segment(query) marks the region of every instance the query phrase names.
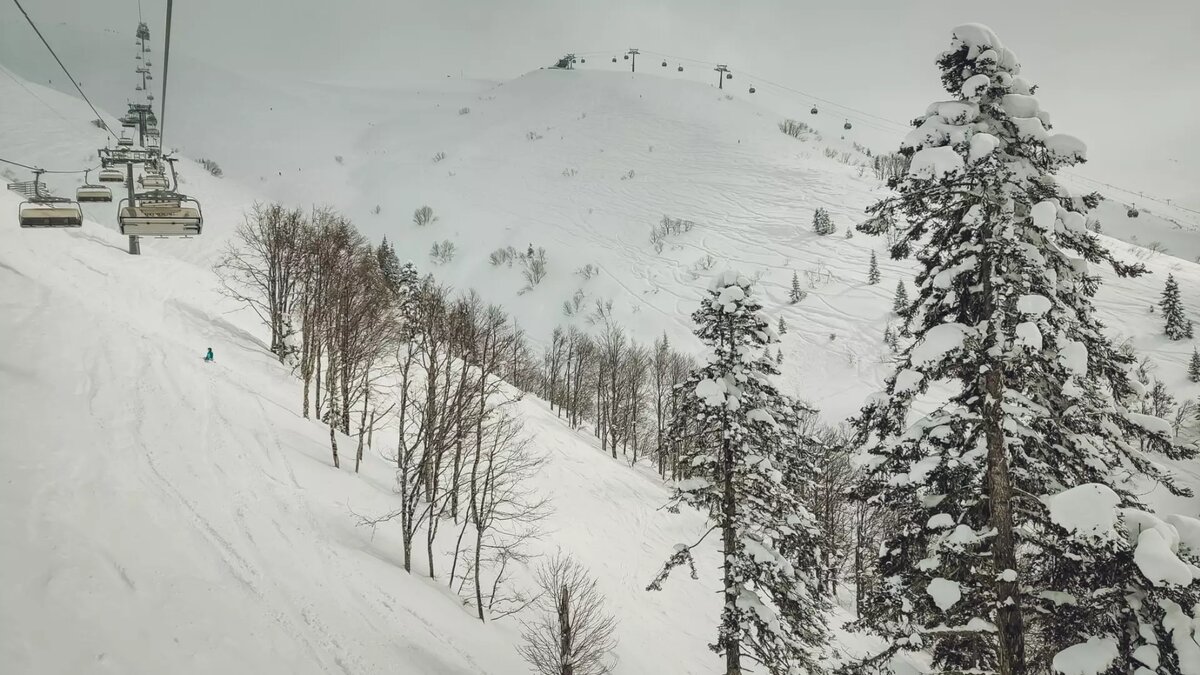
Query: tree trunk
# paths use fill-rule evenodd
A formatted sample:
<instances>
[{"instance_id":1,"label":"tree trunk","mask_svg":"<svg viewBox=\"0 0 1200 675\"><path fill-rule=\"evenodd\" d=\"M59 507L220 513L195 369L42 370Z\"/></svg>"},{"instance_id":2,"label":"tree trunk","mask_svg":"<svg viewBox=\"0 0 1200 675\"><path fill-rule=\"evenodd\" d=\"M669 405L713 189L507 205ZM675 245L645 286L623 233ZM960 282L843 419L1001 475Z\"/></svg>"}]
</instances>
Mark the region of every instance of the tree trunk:
<instances>
[{"instance_id":1,"label":"tree trunk","mask_svg":"<svg viewBox=\"0 0 1200 675\"><path fill-rule=\"evenodd\" d=\"M996 534L992 548L996 586L996 624L998 636L998 675L1024 675L1026 671L1023 619L1017 579L1006 580L1002 575L1005 570L1017 571L1016 546L1011 501L1012 494L1003 429L1002 397L1003 389L1000 370L993 367L985 376L986 400L983 411L983 423L987 447L987 473L990 514L990 526Z\"/></svg>"},{"instance_id":2,"label":"tree trunk","mask_svg":"<svg viewBox=\"0 0 1200 675\"><path fill-rule=\"evenodd\" d=\"M558 613L560 632L560 651L561 675L574 675L574 666L572 657L573 645L573 628L571 624L570 594L567 585L562 585L558 606Z\"/></svg>"}]
</instances>

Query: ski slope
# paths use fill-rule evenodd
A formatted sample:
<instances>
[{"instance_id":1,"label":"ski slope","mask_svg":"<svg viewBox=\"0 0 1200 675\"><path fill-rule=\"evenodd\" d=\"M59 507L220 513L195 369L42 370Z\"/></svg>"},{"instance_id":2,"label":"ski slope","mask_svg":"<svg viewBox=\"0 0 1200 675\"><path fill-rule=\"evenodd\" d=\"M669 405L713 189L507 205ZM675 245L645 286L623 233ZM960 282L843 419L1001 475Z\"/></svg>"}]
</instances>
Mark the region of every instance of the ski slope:
<instances>
[{"instance_id":1,"label":"ski slope","mask_svg":"<svg viewBox=\"0 0 1200 675\"><path fill-rule=\"evenodd\" d=\"M210 267L247 206L258 199L329 203L348 212L368 235L387 237L422 269L507 307L536 342L572 320L585 327L593 303L612 301L612 317L641 341L667 333L676 345L691 346L689 315L712 272L727 265L761 275L768 313L786 316L784 387L814 402L833 423L853 413L889 372L882 337L895 285L911 268L883 256L883 241L842 235L881 192L874 176L840 160L861 161L837 120L816 119L821 140L797 141L776 130L780 115L702 84L619 72L539 71L500 85L451 81L418 88L308 84L280 94L286 104L269 111L276 89L211 80L214 92L235 92L213 108L256 111L204 120L196 107L166 128L192 156L211 156L228 170L221 181L183 163L184 190L203 200L205 235L188 241L145 240L141 258L127 256L109 205L85 205L85 227L68 233L19 230L14 194L0 194L0 454L6 468L0 510L0 626L0 661L20 673L520 673L519 626L512 618L484 626L439 582L402 572L397 528L359 529L355 516L394 508L384 433L360 476L329 467L327 429L299 416L299 383L266 352L262 326L218 293ZM536 483L554 508L538 551L568 550L593 571L618 621L620 673L715 673L720 665L705 646L715 636L717 557L712 547L699 551L701 581L673 578L659 594L643 590L675 543L694 540L704 529L697 515L662 513L667 491L653 477L603 456L588 436L568 430L529 396L519 405L527 433L547 462ZM88 165L104 141L84 103L6 72L0 79L0 155L57 169ZM1143 257L1153 274L1137 280L1107 280L1099 302L1105 324L1157 363L1157 375L1181 398L1200 394L1183 372L1193 344L1168 342L1149 309L1169 271L1178 279L1191 317L1200 306L1200 268L1189 261L1111 240L1128 257ZM551 275L523 295L519 269L488 265L491 250L545 246ZM696 221L696 228L654 251L648 231L664 215ZM1102 213L1106 233L1176 229L1145 211L1136 222L1121 218ZM816 206L830 210L839 232L820 238L809 227ZM446 265L432 265L426 254L432 242L453 240L458 254ZM427 203L440 221L419 229L408 220L412 209ZM793 270L810 295L796 306L785 304ZM1158 507L1194 514L1198 503L1154 495ZM870 250L879 252L883 283L865 284ZM582 314L567 318L560 307L579 290L585 297ZM839 650L861 650L864 640L839 633ZM70 177L51 177L50 185L66 195L76 184ZM588 281L574 272L588 263L601 271ZM1183 228L1175 251L1197 243ZM694 267L706 255L715 259L711 272ZM209 345L217 352L214 365L199 359Z\"/></svg>"}]
</instances>

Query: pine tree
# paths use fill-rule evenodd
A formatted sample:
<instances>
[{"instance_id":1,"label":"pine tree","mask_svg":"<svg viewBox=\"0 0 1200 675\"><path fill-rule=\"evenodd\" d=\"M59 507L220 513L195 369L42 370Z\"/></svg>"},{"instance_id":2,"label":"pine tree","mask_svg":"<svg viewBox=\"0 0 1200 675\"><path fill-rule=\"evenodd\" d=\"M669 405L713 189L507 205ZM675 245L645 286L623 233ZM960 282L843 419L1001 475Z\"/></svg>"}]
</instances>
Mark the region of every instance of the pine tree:
<instances>
[{"instance_id":1,"label":"pine tree","mask_svg":"<svg viewBox=\"0 0 1200 675\"><path fill-rule=\"evenodd\" d=\"M781 348L777 348L775 357L775 361L776 365L782 364L783 360L783 356Z\"/></svg>"},{"instance_id":2,"label":"pine tree","mask_svg":"<svg viewBox=\"0 0 1200 675\"><path fill-rule=\"evenodd\" d=\"M779 316L777 332L781 336L787 333L787 325L785 320L783 316Z\"/></svg>"},{"instance_id":3,"label":"pine tree","mask_svg":"<svg viewBox=\"0 0 1200 675\"><path fill-rule=\"evenodd\" d=\"M1165 333L1169 339L1176 340L1189 339L1193 337L1193 329L1192 322L1185 318L1180 298L1179 287L1172 274L1168 274L1160 303L1165 323Z\"/></svg>"},{"instance_id":4,"label":"pine tree","mask_svg":"<svg viewBox=\"0 0 1200 675\"><path fill-rule=\"evenodd\" d=\"M1119 262L1084 225L1098 198L1061 192L1052 174L1083 160L1084 145L1074 138L1050 133L1013 54L985 27L975 24L956 28L951 48L938 59L944 86L956 100L932 104L900 149L912 159L911 170L894 185L899 194L873 205L861 231L877 235L899 232L890 249L896 259L915 255L920 266L910 324L914 338L900 353L884 394L868 404L854 421L857 441L871 457L859 498L891 509L902 525L885 537L877 565L884 582L870 592L871 609L859 624L885 636L888 648L856 663L864 673L900 651L925 651L938 671L984 671L1010 675L1057 670L1055 661L1101 650L1114 656L1096 672L1121 673L1136 670L1135 651L1178 673L1178 645L1190 635L1191 609L1200 598L1190 577L1166 584L1135 565L1135 549L1145 528L1168 538L1174 527L1145 512L1132 485L1158 483L1177 495L1186 493L1140 447L1182 459L1195 453L1175 444L1160 422L1124 407L1138 389L1129 376L1134 359L1107 338L1091 304L1100 282L1075 263L1109 264L1119 276L1139 276L1145 268ZM1115 526L1091 533L1075 515L1110 517ZM1169 543L1162 550L1182 567L1199 561Z\"/></svg>"},{"instance_id":5,"label":"pine tree","mask_svg":"<svg viewBox=\"0 0 1200 675\"><path fill-rule=\"evenodd\" d=\"M903 280L897 281L897 286L893 302L893 312L902 317L906 316L908 309L909 301L905 284Z\"/></svg>"},{"instance_id":6,"label":"pine tree","mask_svg":"<svg viewBox=\"0 0 1200 675\"><path fill-rule=\"evenodd\" d=\"M828 213L824 208L819 207L814 211L813 220L813 231L820 235L828 235L834 233L836 230Z\"/></svg>"},{"instance_id":7,"label":"pine tree","mask_svg":"<svg viewBox=\"0 0 1200 675\"><path fill-rule=\"evenodd\" d=\"M807 296L806 292L801 289L799 278L797 273L793 270L793 275L791 283L791 287L789 293L789 300L790 304L796 304L801 301Z\"/></svg>"},{"instance_id":8,"label":"pine tree","mask_svg":"<svg viewBox=\"0 0 1200 675\"><path fill-rule=\"evenodd\" d=\"M724 598L718 635L712 649L725 657L727 675L741 675L743 658L762 663L770 673L821 672L820 660L826 637L823 600L819 594L819 535L813 515L798 501L799 487L789 477L800 480L804 474L796 441L798 433L789 423L795 407L771 383L778 371L765 349L778 342L746 277L731 272L718 274L693 318L697 334L713 354L706 365L695 370L679 390L680 408L673 421L670 441L681 449L680 463L690 471L675 487L670 504L672 512L687 504L704 513L721 536ZM678 546L648 589L658 590L674 568L685 565L695 570L691 551L699 543Z\"/></svg>"},{"instance_id":9,"label":"pine tree","mask_svg":"<svg viewBox=\"0 0 1200 675\"><path fill-rule=\"evenodd\" d=\"M888 324L885 329L883 339L884 344L890 348L893 352L897 351L899 343L895 332L890 324Z\"/></svg>"},{"instance_id":10,"label":"pine tree","mask_svg":"<svg viewBox=\"0 0 1200 675\"><path fill-rule=\"evenodd\" d=\"M868 275L868 285L875 285L879 283L881 279L880 272L878 266L877 257L874 251L871 251Z\"/></svg>"},{"instance_id":11,"label":"pine tree","mask_svg":"<svg viewBox=\"0 0 1200 675\"><path fill-rule=\"evenodd\" d=\"M380 270L384 281L388 288L395 293L399 291L401 281L400 276L400 264L397 256L392 246L387 240L385 235L376 251L376 254Z\"/></svg>"},{"instance_id":12,"label":"pine tree","mask_svg":"<svg viewBox=\"0 0 1200 675\"><path fill-rule=\"evenodd\" d=\"M1193 382L1200 382L1200 353L1194 348L1189 364L1188 373L1189 379Z\"/></svg>"}]
</instances>

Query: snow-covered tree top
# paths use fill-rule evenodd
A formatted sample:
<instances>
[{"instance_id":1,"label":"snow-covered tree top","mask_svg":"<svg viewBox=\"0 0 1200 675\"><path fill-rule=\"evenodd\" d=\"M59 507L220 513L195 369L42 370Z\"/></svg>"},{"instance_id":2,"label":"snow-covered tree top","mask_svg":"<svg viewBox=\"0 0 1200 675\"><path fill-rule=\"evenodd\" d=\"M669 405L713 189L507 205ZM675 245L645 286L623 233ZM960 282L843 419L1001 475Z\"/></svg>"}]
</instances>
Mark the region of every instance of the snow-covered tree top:
<instances>
[{"instance_id":1,"label":"snow-covered tree top","mask_svg":"<svg viewBox=\"0 0 1200 675\"><path fill-rule=\"evenodd\" d=\"M983 24L975 23L967 23L954 28L950 52L956 52L964 46L968 49L967 59L973 61L991 61L995 63L997 68L1016 76L1020 71L1020 65L1014 53L1004 46L993 30Z\"/></svg>"}]
</instances>

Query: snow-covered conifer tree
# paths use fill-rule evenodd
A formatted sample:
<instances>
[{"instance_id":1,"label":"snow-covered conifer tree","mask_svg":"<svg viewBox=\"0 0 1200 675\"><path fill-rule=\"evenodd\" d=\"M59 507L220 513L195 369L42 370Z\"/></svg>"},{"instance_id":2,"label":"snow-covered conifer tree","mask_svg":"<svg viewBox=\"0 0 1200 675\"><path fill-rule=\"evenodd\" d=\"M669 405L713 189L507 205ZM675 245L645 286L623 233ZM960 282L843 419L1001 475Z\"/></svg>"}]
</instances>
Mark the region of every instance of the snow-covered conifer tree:
<instances>
[{"instance_id":1,"label":"snow-covered conifer tree","mask_svg":"<svg viewBox=\"0 0 1200 675\"><path fill-rule=\"evenodd\" d=\"M781 336L787 333L787 325L785 320L783 316L779 316L777 332Z\"/></svg>"},{"instance_id":2,"label":"snow-covered conifer tree","mask_svg":"<svg viewBox=\"0 0 1200 675\"><path fill-rule=\"evenodd\" d=\"M1172 340L1189 339L1193 337L1193 329L1192 322L1185 317L1180 299L1180 293L1178 285L1172 274L1168 274L1160 303L1165 323L1165 332L1168 338Z\"/></svg>"},{"instance_id":3,"label":"snow-covered conifer tree","mask_svg":"<svg viewBox=\"0 0 1200 675\"><path fill-rule=\"evenodd\" d=\"M836 230L828 213L824 208L819 207L814 211L813 220L813 231L820 235L828 235L834 233Z\"/></svg>"},{"instance_id":4,"label":"snow-covered conifer tree","mask_svg":"<svg viewBox=\"0 0 1200 675\"><path fill-rule=\"evenodd\" d=\"M806 294L801 287L797 272L793 271L793 273L789 295L789 301L791 304L795 304L803 300Z\"/></svg>"},{"instance_id":5,"label":"snow-covered conifer tree","mask_svg":"<svg viewBox=\"0 0 1200 675\"><path fill-rule=\"evenodd\" d=\"M689 472L675 486L671 502L672 511L688 504L707 516L712 528L705 534L721 533L723 602L717 640L710 648L726 658L726 675L741 675L743 660L762 663L769 673L818 673L825 641L824 606L819 596L818 551L820 538L813 515L798 501L799 490L787 478L803 475L796 431L787 424L794 415L793 406L776 388L771 378L778 374L767 349L779 341L752 292L752 281L746 276L728 271L717 276L694 316L697 334L710 351L706 364L694 371L680 389L679 411L673 422L670 440L682 449L681 463ZM695 572L691 551L696 545L679 544L649 588L658 590L674 568L685 564Z\"/></svg>"},{"instance_id":6,"label":"snow-covered conifer tree","mask_svg":"<svg viewBox=\"0 0 1200 675\"><path fill-rule=\"evenodd\" d=\"M878 284L881 279L881 277L878 265L877 257L874 251L871 250L868 274L868 284L873 285Z\"/></svg>"},{"instance_id":7,"label":"snow-covered conifer tree","mask_svg":"<svg viewBox=\"0 0 1200 675\"><path fill-rule=\"evenodd\" d=\"M903 280L897 281L897 286L893 302L893 311L899 316L904 317L908 311L909 300L905 284Z\"/></svg>"},{"instance_id":8,"label":"snow-covered conifer tree","mask_svg":"<svg viewBox=\"0 0 1200 675\"><path fill-rule=\"evenodd\" d=\"M1192 382L1200 382L1200 351L1198 351L1194 348L1189 364L1188 372L1189 378Z\"/></svg>"},{"instance_id":9,"label":"snow-covered conifer tree","mask_svg":"<svg viewBox=\"0 0 1200 675\"><path fill-rule=\"evenodd\" d=\"M951 48L939 57L942 83L954 99L931 104L901 146L912 162L907 175L891 183L898 195L875 204L861 230L878 235L893 231L892 257L915 256L920 265L909 323L914 339L901 352L885 391L870 401L854 422L868 471L861 492L871 504L891 509L901 525L882 542L878 567L884 581L873 593L861 624L885 636L888 648L857 663L865 671L902 651L926 651L935 671L1023 673L1126 673L1145 665L1174 674L1195 637L1191 614L1199 596L1192 582L1189 536L1200 521L1167 523L1143 511L1134 485L1157 483L1178 494L1184 492L1140 447L1178 458L1194 454L1173 443L1168 423L1124 407L1139 389L1129 375L1134 359L1107 339L1091 304L1100 282L1087 265L1107 264L1120 276L1139 275L1144 269L1117 261L1087 226L1095 195L1073 195L1055 179L1056 170L1084 161L1085 147L1079 140L1053 132L1015 58L990 29L973 23L955 28ZM913 402L945 391L929 412L914 410Z\"/></svg>"}]
</instances>

